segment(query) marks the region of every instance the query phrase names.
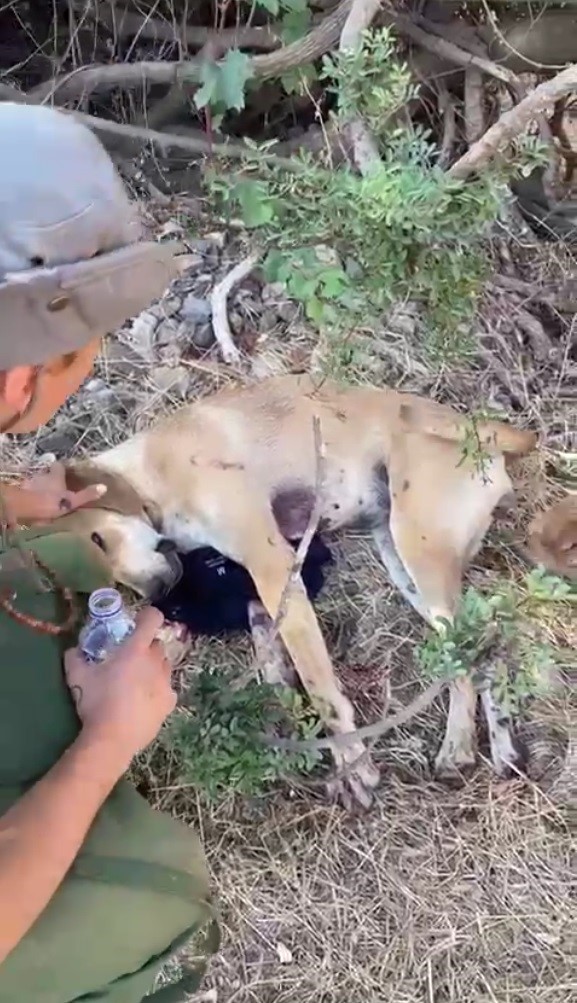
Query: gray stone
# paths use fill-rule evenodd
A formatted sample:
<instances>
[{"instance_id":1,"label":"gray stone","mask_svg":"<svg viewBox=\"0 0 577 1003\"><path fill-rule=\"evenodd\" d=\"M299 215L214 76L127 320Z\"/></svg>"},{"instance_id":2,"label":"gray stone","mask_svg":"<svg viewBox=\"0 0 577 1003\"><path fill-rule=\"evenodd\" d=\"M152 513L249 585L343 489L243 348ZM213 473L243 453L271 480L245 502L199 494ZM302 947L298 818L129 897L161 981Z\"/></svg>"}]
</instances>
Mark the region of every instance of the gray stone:
<instances>
[{"instance_id":1,"label":"gray stone","mask_svg":"<svg viewBox=\"0 0 577 1003\"><path fill-rule=\"evenodd\" d=\"M174 396L185 396L188 388L190 377L189 370L183 365L171 366L163 365L154 367L150 371L150 378L156 389L162 393L168 393Z\"/></svg>"},{"instance_id":2,"label":"gray stone","mask_svg":"<svg viewBox=\"0 0 577 1003\"><path fill-rule=\"evenodd\" d=\"M181 356L181 346L177 343L176 339L172 339L162 346L159 346L157 354L160 363L164 366L174 367L180 364Z\"/></svg>"},{"instance_id":3,"label":"gray stone","mask_svg":"<svg viewBox=\"0 0 577 1003\"><path fill-rule=\"evenodd\" d=\"M262 290L262 298L263 302L267 302L284 299L286 296L286 288L284 283L278 282L270 283L264 286Z\"/></svg>"},{"instance_id":4,"label":"gray stone","mask_svg":"<svg viewBox=\"0 0 577 1003\"><path fill-rule=\"evenodd\" d=\"M156 342L158 349L172 344L178 337L179 324L175 318L168 318L160 323L156 332Z\"/></svg>"},{"instance_id":5,"label":"gray stone","mask_svg":"<svg viewBox=\"0 0 577 1003\"><path fill-rule=\"evenodd\" d=\"M269 307L265 307L259 320L258 327L260 333L267 333L271 331L276 327L278 322L277 311Z\"/></svg>"},{"instance_id":6,"label":"gray stone","mask_svg":"<svg viewBox=\"0 0 577 1003\"><path fill-rule=\"evenodd\" d=\"M136 352L148 361L152 361L154 357L154 347L156 328L159 322L157 317L150 310L145 310L140 315L133 319L130 329L129 334L130 343Z\"/></svg>"},{"instance_id":7,"label":"gray stone","mask_svg":"<svg viewBox=\"0 0 577 1003\"><path fill-rule=\"evenodd\" d=\"M78 437L74 430L68 432L56 430L38 439L38 446L47 453L51 453L57 457L67 456L71 453L76 445Z\"/></svg>"},{"instance_id":8,"label":"gray stone","mask_svg":"<svg viewBox=\"0 0 577 1003\"><path fill-rule=\"evenodd\" d=\"M357 260L351 257L347 257L344 264L344 268L347 275L353 280L358 280L362 278L364 274L363 268L362 267Z\"/></svg>"},{"instance_id":9,"label":"gray stone","mask_svg":"<svg viewBox=\"0 0 577 1003\"><path fill-rule=\"evenodd\" d=\"M298 303L290 300L287 300L279 303L276 309L277 316L284 322L287 324L291 324L296 320L300 313L300 307Z\"/></svg>"},{"instance_id":10,"label":"gray stone","mask_svg":"<svg viewBox=\"0 0 577 1003\"><path fill-rule=\"evenodd\" d=\"M105 365L111 372L115 376L131 376L143 369L145 365L145 361L142 356L138 353L130 346L113 337L109 337L106 341L104 355Z\"/></svg>"},{"instance_id":11,"label":"gray stone","mask_svg":"<svg viewBox=\"0 0 577 1003\"><path fill-rule=\"evenodd\" d=\"M212 325L211 323L205 323L200 325L196 325L191 334L191 341L197 348L206 349L212 346L215 340Z\"/></svg>"},{"instance_id":12,"label":"gray stone","mask_svg":"<svg viewBox=\"0 0 577 1003\"><path fill-rule=\"evenodd\" d=\"M194 324L204 324L210 319L212 312L212 308L211 304L207 299L199 297L191 293L185 299L182 304L180 311L182 317L186 320Z\"/></svg>"}]
</instances>

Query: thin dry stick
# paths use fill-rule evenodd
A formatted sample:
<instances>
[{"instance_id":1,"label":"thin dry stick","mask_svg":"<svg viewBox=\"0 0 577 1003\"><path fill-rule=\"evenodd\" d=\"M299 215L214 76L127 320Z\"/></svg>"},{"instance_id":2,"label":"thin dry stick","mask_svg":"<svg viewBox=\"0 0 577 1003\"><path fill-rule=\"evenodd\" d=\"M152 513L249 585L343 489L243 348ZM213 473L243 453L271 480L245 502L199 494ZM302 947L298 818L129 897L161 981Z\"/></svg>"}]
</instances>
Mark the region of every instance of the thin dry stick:
<instances>
[{"instance_id":1,"label":"thin dry stick","mask_svg":"<svg viewBox=\"0 0 577 1003\"><path fill-rule=\"evenodd\" d=\"M281 624L284 618L293 586L300 578L304 562L313 537L317 531L322 514L324 501L324 490L326 466L326 452L322 436L320 420L319 416L313 416L313 440L315 460L315 501L303 535L297 548L291 569L279 600L279 605L271 629L273 637L277 635Z\"/></svg>"},{"instance_id":2,"label":"thin dry stick","mask_svg":"<svg viewBox=\"0 0 577 1003\"><path fill-rule=\"evenodd\" d=\"M349 134L353 149L353 159L361 174L366 176L378 170L381 164L381 160L376 141L362 118L358 117L347 123L346 130ZM359 48L362 43L362 34L371 24L381 5L381 0L354 0L351 10L342 29L339 45L339 52Z\"/></svg>"},{"instance_id":3,"label":"thin dry stick","mask_svg":"<svg viewBox=\"0 0 577 1003\"><path fill-rule=\"evenodd\" d=\"M443 689L451 683L452 679L448 677L436 681L431 684L408 705L393 715L388 714L372 724L364 726L351 732L336 734L328 738L302 740L274 738L267 737L266 742L271 745L291 751L299 751L323 749L346 746L363 740L374 739L382 736L392 729L405 725L414 717L422 713L439 696Z\"/></svg>"},{"instance_id":4,"label":"thin dry stick","mask_svg":"<svg viewBox=\"0 0 577 1003\"><path fill-rule=\"evenodd\" d=\"M223 358L227 363L238 364L241 359L241 353L234 343L228 319L227 300L233 288L249 275L256 265L259 259L259 254L253 253L240 262L218 283L214 286L211 296L213 333L222 353Z\"/></svg>"},{"instance_id":5,"label":"thin dry stick","mask_svg":"<svg viewBox=\"0 0 577 1003\"><path fill-rule=\"evenodd\" d=\"M99 5L94 13L95 20L114 30L121 37L137 34L140 38L171 43L178 41L191 48L201 48L216 34L219 44L225 48L238 47L268 51L278 48L281 42L281 26L272 25L260 27L235 26L216 32L210 28L185 24L181 28L174 25L169 21L154 17L145 17L140 13L115 5L113 9Z\"/></svg>"},{"instance_id":6,"label":"thin dry stick","mask_svg":"<svg viewBox=\"0 0 577 1003\"><path fill-rule=\"evenodd\" d=\"M222 143L212 143L204 136L183 136L178 134L158 131L143 126L129 125L66 109L60 109L63 113L72 115L101 136L103 142L110 147L117 146L131 147L148 143L154 145L164 156L168 156L173 149L195 154L209 154L215 157L237 159L242 158L259 161L268 161L286 170L293 171L302 171L303 167L298 159L278 156L264 151L259 151L241 143L228 142ZM0 83L0 101L36 104L27 94L18 90L13 86Z\"/></svg>"},{"instance_id":7,"label":"thin dry stick","mask_svg":"<svg viewBox=\"0 0 577 1003\"><path fill-rule=\"evenodd\" d=\"M485 166L499 152L527 128L530 122L542 116L551 105L577 88L577 65L572 65L551 79L539 85L514 107L502 115L499 119L447 172L449 176L459 180L464 179Z\"/></svg>"}]
</instances>

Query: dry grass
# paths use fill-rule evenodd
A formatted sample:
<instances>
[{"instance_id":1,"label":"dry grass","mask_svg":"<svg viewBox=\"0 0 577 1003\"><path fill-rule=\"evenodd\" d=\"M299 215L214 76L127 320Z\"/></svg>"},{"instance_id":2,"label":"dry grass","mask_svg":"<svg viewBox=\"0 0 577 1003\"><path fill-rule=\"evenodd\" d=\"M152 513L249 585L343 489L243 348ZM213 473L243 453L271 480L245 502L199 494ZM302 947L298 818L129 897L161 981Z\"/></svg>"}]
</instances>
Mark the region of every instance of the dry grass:
<instances>
[{"instance_id":1,"label":"dry grass","mask_svg":"<svg viewBox=\"0 0 577 1003\"><path fill-rule=\"evenodd\" d=\"M387 736L375 751L384 776L374 809L356 818L326 804L319 786L287 785L264 800L207 807L192 789L180 785L174 763L153 753L140 767L140 780L154 804L200 826L210 859L225 929L224 944L207 980L217 1003L527 1003L563 1003L576 989L572 960L577 940L572 903L570 778L567 745L577 726L576 704L564 691L536 704L522 726L534 754L534 780L497 783L483 760L475 777L458 791L432 783L429 764L440 740L444 712L440 702L419 719ZM431 371L418 345L393 325L363 334L375 383L389 382L470 408L494 404L548 432L548 449L513 471L521 504L513 521L496 528L471 573L473 583L490 588L500 576L521 578L523 568L512 547L532 513L560 491L556 451L570 448L572 397L571 324L559 325L558 362L538 361L527 345L510 336L510 316L500 295L487 303L480 333L482 351L470 368ZM390 586L366 539L350 536L335 543L336 562L318 607L321 623L345 687L356 704L361 719L372 720L381 712L386 698L406 703L420 685L414 659L415 644L423 637L423 626ZM74 453L104 447L179 404L178 397L154 390L145 367L128 378L105 353L98 372L109 392L95 411L90 389L55 422L52 430L71 436ZM319 348L310 331L299 321L260 336L249 376L318 364ZM251 670L248 638L194 641L182 677L201 665L236 666L239 677ZM191 397L213 392L232 378L211 353L188 358ZM3 451L4 471L29 466L44 448L47 434ZM569 612L563 609L542 625L550 640L565 648L577 640ZM368 380L368 367L360 364L353 376Z\"/></svg>"}]
</instances>

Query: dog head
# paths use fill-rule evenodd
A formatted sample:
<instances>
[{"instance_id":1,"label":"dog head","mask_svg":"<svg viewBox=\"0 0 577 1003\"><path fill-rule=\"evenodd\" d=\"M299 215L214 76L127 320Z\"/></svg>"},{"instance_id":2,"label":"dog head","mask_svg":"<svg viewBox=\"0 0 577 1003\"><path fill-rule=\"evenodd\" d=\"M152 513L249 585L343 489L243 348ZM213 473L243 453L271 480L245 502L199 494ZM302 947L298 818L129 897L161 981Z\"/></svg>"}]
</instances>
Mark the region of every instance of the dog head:
<instances>
[{"instance_id":1,"label":"dog head","mask_svg":"<svg viewBox=\"0 0 577 1003\"><path fill-rule=\"evenodd\" d=\"M573 581L577 581L577 495L568 495L545 511L538 514L529 527L528 548L531 558L556 574L564 576Z\"/></svg>"},{"instance_id":2,"label":"dog head","mask_svg":"<svg viewBox=\"0 0 577 1003\"><path fill-rule=\"evenodd\" d=\"M161 534L162 518L157 506L143 498L122 475L108 471L89 461L66 466L66 480L68 491L78 491L92 484L104 484L108 490L102 498L58 520L58 527L85 537L98 546L106 556L115 580L131 588L145 599L156 599L171 590L182 575L182 568L173 543Z\"/></svg>"}]
</instances>

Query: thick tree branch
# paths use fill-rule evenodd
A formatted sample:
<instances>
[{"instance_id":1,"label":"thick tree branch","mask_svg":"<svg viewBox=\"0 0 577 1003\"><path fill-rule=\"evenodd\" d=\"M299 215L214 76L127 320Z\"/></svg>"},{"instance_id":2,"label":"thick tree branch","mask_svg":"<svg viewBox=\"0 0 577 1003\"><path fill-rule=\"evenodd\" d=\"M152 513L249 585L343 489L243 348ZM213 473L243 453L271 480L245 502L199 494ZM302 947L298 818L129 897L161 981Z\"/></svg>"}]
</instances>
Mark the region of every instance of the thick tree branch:
<instances>
[{"instance_id":1,"label":"thick tree branch","mask_svg":"<svg viewBox=\"0 0 577 1003\"><path fill-rule=\"evenodd\" d=\"M350 135L355 163L362 175L371 174L381 166L381 160L376 141L362 118L358 117L347 123L346 130ZM381 0L354 0L352 7L343 27L340 38L339 47L340 52L357 49L362 43L363 32L370 26L381 4Z\"/></svg>"},{"instance_id":2,"label":"thick tree branch","mask_svg":"<svg viewBox=\"0 0 577 1003\"><path fill-rule=\"evenodd\" d=\"M96 90L109 90L119 86L140 86L146 83L165 84L184 83L195 80L199 62L193 58L178 62L165 62L145 61L105 65L99 64L83 67L40 85L29 92L28 97L38 103L50 100L60 104L86 97ZM274 52L256 55L250 58L250 67L253 77L263 79L280 75L288 70L312 61L325 53L335 45L352 5L352 0L343 0L325 19L304 38L285 46Z\"/></svg>"},{"instance_id":3,"label":"thick tree branch","mask_svg":"<svg viewBox=\"0 0 577 1003\"><path fill-rule=\"evenodd\" d=\"M544 82L532 91L517 105L505 113L500 118L448 171L449 176L458 179L464 179L485 166L499 152L526 129L530 122L538 119L556 102L577 88L577 65L572 65L550 80Z\"/></svg>"}]
</instances>

